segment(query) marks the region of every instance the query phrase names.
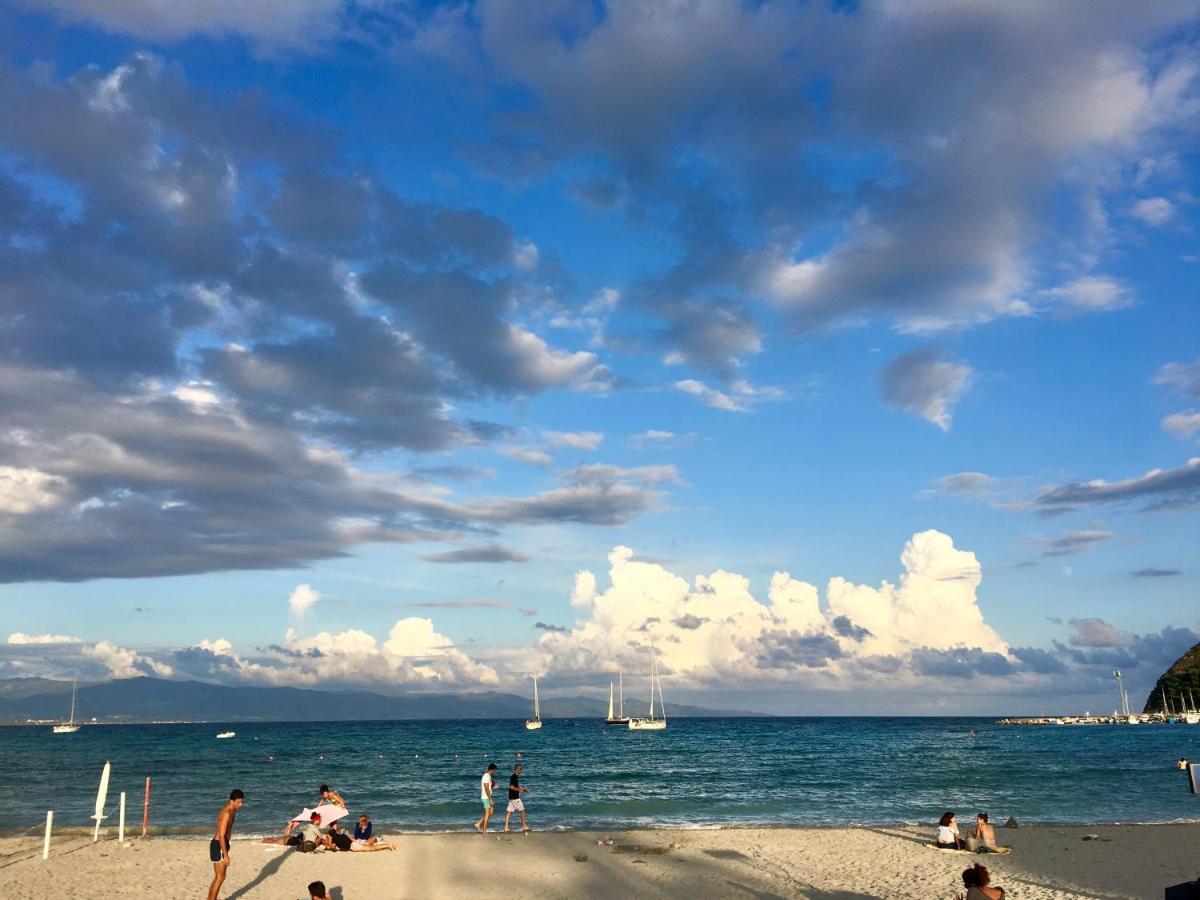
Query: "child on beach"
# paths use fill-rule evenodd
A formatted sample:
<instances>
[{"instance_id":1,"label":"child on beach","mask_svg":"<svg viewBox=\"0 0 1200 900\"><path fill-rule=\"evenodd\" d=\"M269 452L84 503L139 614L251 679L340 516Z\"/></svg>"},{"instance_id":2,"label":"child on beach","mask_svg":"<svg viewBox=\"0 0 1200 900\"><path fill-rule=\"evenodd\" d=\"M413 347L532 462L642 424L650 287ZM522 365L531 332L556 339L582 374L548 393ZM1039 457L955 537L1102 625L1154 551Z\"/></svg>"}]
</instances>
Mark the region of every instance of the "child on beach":
<instances>
[{"instance_id":1,"label":"child on beach","mask_svg":"<svg viewBox=\"0 0 1200 900\"><path fill-rule=\"evenodd\" d=\"M223 806L218 815L213 839L210 843L210 860L213 864L214 874L208 893L208 900L216 900L220 889L225 879L229 863L230 838L237 812L244 804L244 791L235 788L230 794L229 800Z\"/></svg>"}]
</instances>

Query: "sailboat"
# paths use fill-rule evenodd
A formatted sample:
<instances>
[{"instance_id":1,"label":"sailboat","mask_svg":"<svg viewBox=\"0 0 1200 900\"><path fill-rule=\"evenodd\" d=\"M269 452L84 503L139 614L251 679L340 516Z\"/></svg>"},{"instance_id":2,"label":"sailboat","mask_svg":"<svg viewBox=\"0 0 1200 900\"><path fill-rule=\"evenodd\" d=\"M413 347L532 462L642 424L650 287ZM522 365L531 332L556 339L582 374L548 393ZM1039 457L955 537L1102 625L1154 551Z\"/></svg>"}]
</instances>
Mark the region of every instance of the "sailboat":
<instances>
[{"instance_id":1,"label":"sailboat","mask_svg":"<svg viewBox=\"0 0 1200 900\"><path fill-rule=\"evenodd\" d=\"M534 730L541 729L542 723L540 713L540 706L537 682L537 676L533 675L533 693L534 717L530 720L526 720L525 727L528 730Z\"/></svg>"},{"instance_id":2,"label":"sailboat","mask_svg":"<svg viewBox=\"0 0 1200 900\"><path fill-rule=\"evenodd\" d=\"M667 727L667 723L660 679L656 659L652 659L650 700L649 705L649 714L647 718L633 717L628 720L628 729L633 730L663 730ZM656 688L658 694L661 713L661 718L655 718L655 712L654 701Z\"/></svg>"},{"instance_id":3,"label":"sailboat","mask_svg":"<svg viewBox=\"0 0 1200 900\"><path fill-rule=\"evenodd\" d=\"M75 714L76 696L76 691L77 683L73 680L70 717L67 723L60 723L53 726L52 732L56 734L74 733L79 730L80 724L76 723L74 718Z\"/></svg>"},{"instance_id":4,"label":"sailboat","mask_svg":"<svg viewBox=\"0 0 1200 900\"><path fill-rule=\"evenodd\" d=\"M613 684L610 680L610 695L607 716L605 720L605 725L626 725L629 721L629 717L624 715L623 704L623 673L619 673L619 682L620 686L619 701L619 711L614 710Z\"/></svg>"}]
</instances>

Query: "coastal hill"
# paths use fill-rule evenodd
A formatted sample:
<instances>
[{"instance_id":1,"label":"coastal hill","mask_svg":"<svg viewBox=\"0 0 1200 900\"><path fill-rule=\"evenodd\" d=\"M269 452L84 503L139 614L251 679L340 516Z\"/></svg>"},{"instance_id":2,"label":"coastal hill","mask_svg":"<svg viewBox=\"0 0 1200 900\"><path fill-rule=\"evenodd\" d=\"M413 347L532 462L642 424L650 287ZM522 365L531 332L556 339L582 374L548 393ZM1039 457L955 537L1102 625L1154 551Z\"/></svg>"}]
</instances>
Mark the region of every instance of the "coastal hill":
<instances>
[{"instance_id":1,"label":"coastal hill","mask_svg":"<svg viewBox=\"0 0 1200 900\"><path fill-rule=\"evenodd\" d=\"M525 696L496 692L447 694L413 693L390 696L363 690L328 691L286 687L234 687L197 682L138 677L78 686L77 718L83 721L120 722L181 721L268 721L527 718L531 713L531 700ZM37 678L0 679L0 722L21 723L30 720L65 719L69 711L71 683ZM543 718L602 717L607 710L607 695L601 698L579 696L542 698ZM759 715L740 711L708 709L680 704L668 706L668 715L682 717ZM626 697L626 712L643 713L642 701Z\"/></svg>"},{"instance_id":2,"label":"coastal hill","mask_svg":"<svg viewBox=\"0 0 1200 900\"><path fill-rule=\"evenodd\" d=\"M1166 672L1161 675L1147 698L1143 711L1147 713L1163 710L1163 700L1164 692L1171 708L1177 712L1183 707L1190 707L1194 704L1200 704L1200 642L1181 656Z\"/></svg>"}]
</instances>

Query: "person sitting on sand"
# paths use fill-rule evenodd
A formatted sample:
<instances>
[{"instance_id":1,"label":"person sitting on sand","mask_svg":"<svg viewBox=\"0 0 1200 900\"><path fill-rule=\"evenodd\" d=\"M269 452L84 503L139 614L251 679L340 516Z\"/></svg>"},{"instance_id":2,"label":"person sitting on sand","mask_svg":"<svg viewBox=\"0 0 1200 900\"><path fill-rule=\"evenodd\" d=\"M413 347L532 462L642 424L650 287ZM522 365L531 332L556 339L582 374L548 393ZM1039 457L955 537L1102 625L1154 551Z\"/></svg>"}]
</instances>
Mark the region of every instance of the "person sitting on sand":
<instances>
[{"instance_id":1,"label":"person sitting on sand","mask_svg":"<svg viewBox=\"0 0 1200 900\"><path fill-rule=\"evenodd\" d=\"M323 882L318 880L309 884L307 889L310 895L310 900L330 900Z\"/></svg>"},{"instance_id":2,"label":"person sitting on sand","mask_svg":"<svg viewBox=\"0 0 1200 900\"><path fill-rule=\"evenodd\" d=\"M329 804L335 805L346 809L346 804L341 794L322 784L319 789L320 795L318 805Z\"/></svg>"},{"instance_id":3,"label":"person sitting on sand","mask_svg":"<svg viewBox=\"0 0 1200 900\"><path fill-rule=\"evenodd\" d=\"M365 813L358 817L358 822L355 827L353 835L354 840L364 842L367 846L375 844L377 839L373 834L373 824Z\"/></svg>"},{"instance_id":4,"label":"person sitting on sand","mask_svg":"<svg viewBox=\"0 0 1200 900\"><path fill-rule=\"evenodd\" d=\"M994 828L989 824L989 813L980 811L977 815L976 825L971 831L971 836L979 842L977 848L977 852L995 852L997 848Z\"/></svg>"},{"instance_id":5,"label":"person sitting on sand","mask_svg":"<svg viewBox=\"0 0 1200 900\"><path fill-rule=\"evenodd\" d=\"M327 836L322 835L320 831L321 817L319 813L313 812L308 822L300 824L297 830L299 839L296 845L301 852L310 852L320 847L330 848L331 844Z\"/></svg>"},{"instance_id":6,"label":"person sitting on sand","mask_svg":"<svg viewBox=\"0 0 1200 900\"><path fill-rule=\"evenodd\" d=\"M1004 889L990 885L990 874L987 868L977 863L963 872L961 877L966 890L962 900L1003 900L1005 893Z\"/></svg>"},{"instance_id":7,"label":"person sitting on sand","mask_svg":"<svg viewBox=\"0 0 1200 900\"><path fill-rule=\"evenodd\" d=\"M936 846L943 849L963 849L965 845L960 836L954 813L950 811L946 811L939 820L936 842Z\"/></svg>"}]
</instances>

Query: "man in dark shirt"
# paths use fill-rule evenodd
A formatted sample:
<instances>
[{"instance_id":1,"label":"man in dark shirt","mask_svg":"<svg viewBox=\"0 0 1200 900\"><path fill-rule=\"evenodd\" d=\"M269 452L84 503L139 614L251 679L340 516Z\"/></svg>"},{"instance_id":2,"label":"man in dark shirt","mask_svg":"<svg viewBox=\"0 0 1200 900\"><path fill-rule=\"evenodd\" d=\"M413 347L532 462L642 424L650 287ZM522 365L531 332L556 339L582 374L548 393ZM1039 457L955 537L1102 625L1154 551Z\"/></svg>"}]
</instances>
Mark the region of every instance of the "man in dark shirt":
<instances>
[{"instance_id":1,"label":"man in dark shirt","mask_svg":"<svg viewBox=\"0 0 1200 900\"><path fill-rule=\"evenodd\" d=\"M508 799L504 830L506 832L510 831L510 823L513 812L519 812L522 830L527 834L530 830L527 825L524 805L520 795L528 792L528 788L521 785L519 779L523 766L519 763L514 766L513 772L509 780Z\"/></svg>"}]
</instances>

